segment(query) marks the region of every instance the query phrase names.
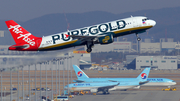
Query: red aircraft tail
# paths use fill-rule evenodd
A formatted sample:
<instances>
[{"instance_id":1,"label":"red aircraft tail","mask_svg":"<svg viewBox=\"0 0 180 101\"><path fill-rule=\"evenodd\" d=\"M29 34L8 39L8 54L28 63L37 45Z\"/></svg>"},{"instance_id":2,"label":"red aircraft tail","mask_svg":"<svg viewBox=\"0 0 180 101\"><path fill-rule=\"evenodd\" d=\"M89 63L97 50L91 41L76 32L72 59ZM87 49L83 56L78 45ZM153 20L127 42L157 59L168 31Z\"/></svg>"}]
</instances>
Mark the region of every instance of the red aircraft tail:
<instances>
[{"instance_id":1,"label":"red aircraft tail","mask_svg":"<svg viewBox=\"0 0 180 101\"><path fill-rule=\"evenodd\" d=\"M36 37L34 36L18 24L14 21L12 20L8 20L10 21L5 21L6 24L16 44L17 45L14 45L10 47L9 46L9 50L37 50L40 45L42 38Z\"/></svg>"}]
</instances>

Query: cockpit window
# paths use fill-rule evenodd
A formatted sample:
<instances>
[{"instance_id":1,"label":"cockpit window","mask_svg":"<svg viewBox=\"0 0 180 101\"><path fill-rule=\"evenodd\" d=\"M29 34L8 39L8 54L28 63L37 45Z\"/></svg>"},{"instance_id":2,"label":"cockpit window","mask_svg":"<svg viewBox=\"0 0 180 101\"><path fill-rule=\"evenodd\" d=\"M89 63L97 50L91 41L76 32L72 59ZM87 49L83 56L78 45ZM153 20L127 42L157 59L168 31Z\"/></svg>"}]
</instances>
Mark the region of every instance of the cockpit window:
<instances>
[{"instance_id":1,"label":"cockpit window","mask_svg":"<svg viewBox=\"0 0 180 101\"><path fill-rule=\"evenodd\" d=\"M144 18L146 19L142 19L142 21L145 21L150 19L148 18Z\"/></svg>"}]
</instances>

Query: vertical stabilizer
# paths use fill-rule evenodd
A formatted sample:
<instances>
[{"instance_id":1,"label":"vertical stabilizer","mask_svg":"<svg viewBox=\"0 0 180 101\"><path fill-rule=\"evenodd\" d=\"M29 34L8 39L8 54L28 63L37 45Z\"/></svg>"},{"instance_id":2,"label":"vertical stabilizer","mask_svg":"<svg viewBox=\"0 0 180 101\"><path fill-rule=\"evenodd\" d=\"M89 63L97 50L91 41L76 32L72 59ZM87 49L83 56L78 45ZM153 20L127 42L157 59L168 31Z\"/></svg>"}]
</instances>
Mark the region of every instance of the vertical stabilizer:
<instances>
[{"instance_id":1,"label":"vertical stabilizer","mask_svg":"<svg viewBox=\"0 0 180 101\"><path fill-rule=\"evenodd\" d=\"M148 78L151 67L146 67L137 78L140 82L143 82L147 81L147 77Z\"/></svg>"},{"instance_id":2,"label":"vertical stabilizer","mask_svg":"<svg viewBox=\"0 0 180 101\"><path fill-rule=\"evenodd\" d=\"M38 50L38 46L39 47L42 40L42 38L33 36L31 33L30 33L25 29L18 24L14 21L12 20L8 20L10 21L5 21L6 24L16 44L17 45L14 45L10 47L9 46L9 50L27 50L27 51L29 50L34 51L32 50L36 51Z\"/></svg>"},{"instance_id":3,"label":"vertical stabilizer","mask_svg":"<svg viewBox=\"0 0 180 101\"><path fill-rule=\"evenodd\" d=\"M75 71L75 73L78 79L84 79L89 78L77 65L73 65L73 67Z\"/></svg>"}]
</instances>

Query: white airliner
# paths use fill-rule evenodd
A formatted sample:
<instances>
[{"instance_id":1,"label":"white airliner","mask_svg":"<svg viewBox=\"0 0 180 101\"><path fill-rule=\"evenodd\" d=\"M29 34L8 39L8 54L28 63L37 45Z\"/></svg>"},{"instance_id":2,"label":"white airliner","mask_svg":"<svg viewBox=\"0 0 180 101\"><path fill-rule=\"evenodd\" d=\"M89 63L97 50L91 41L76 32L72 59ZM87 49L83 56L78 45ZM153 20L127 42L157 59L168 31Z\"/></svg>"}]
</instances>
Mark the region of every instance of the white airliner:
<instances>
[{"instance_id":1,"label":"white airliner","mask_svg":"<svg viewBox=\"0 0 180 101\"><path fill-rule=\"evenodd\" d=\"M141 40L138 36L139 33L143 33L144 32L148 29L156 25L156 21L148 19L147 17L140 16L132 17L132 16L129 18L121 19L114 21L109 22L82 28L68 31L47 36L40 38L42 37L36 37L34 36L14 21L12 20L6 21L7 26L12 35L14 39L16 44L9 47L9 50L28 51L40 51L55 50L67 48L76 46L85 45L87 46L87 52L91 52L92 50L92 46L95 44L107 44L112 43L114 38L121 36L130 34L135 33L138 41Z\"/></svg>"}]
</instances>

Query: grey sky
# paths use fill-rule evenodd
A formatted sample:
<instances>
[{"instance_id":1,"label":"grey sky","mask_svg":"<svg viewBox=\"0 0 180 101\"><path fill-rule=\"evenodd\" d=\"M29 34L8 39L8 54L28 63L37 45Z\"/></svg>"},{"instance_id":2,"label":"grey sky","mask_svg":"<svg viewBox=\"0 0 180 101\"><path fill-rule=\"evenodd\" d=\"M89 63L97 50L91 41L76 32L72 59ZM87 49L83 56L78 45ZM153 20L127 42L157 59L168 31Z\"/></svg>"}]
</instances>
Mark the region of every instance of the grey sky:
<instances>
[{"instance_id":1,"label":"grey sky","mask_svg":"<svg viewBox=\"0 0 180 101\"><path fill-rule=\"evenodd\" d=\"M24 21L38 17L48 14L55 13L64 13L62 12L69 13L81 13L91 11L105 11L117 14L127 12L131 12L141 10L153 9L157 9L169 7L179 7L180 5L180 0L1 0L0 3L0 20L7 20L11 19L15 20Z\"/></svg>"}]
</instances>

